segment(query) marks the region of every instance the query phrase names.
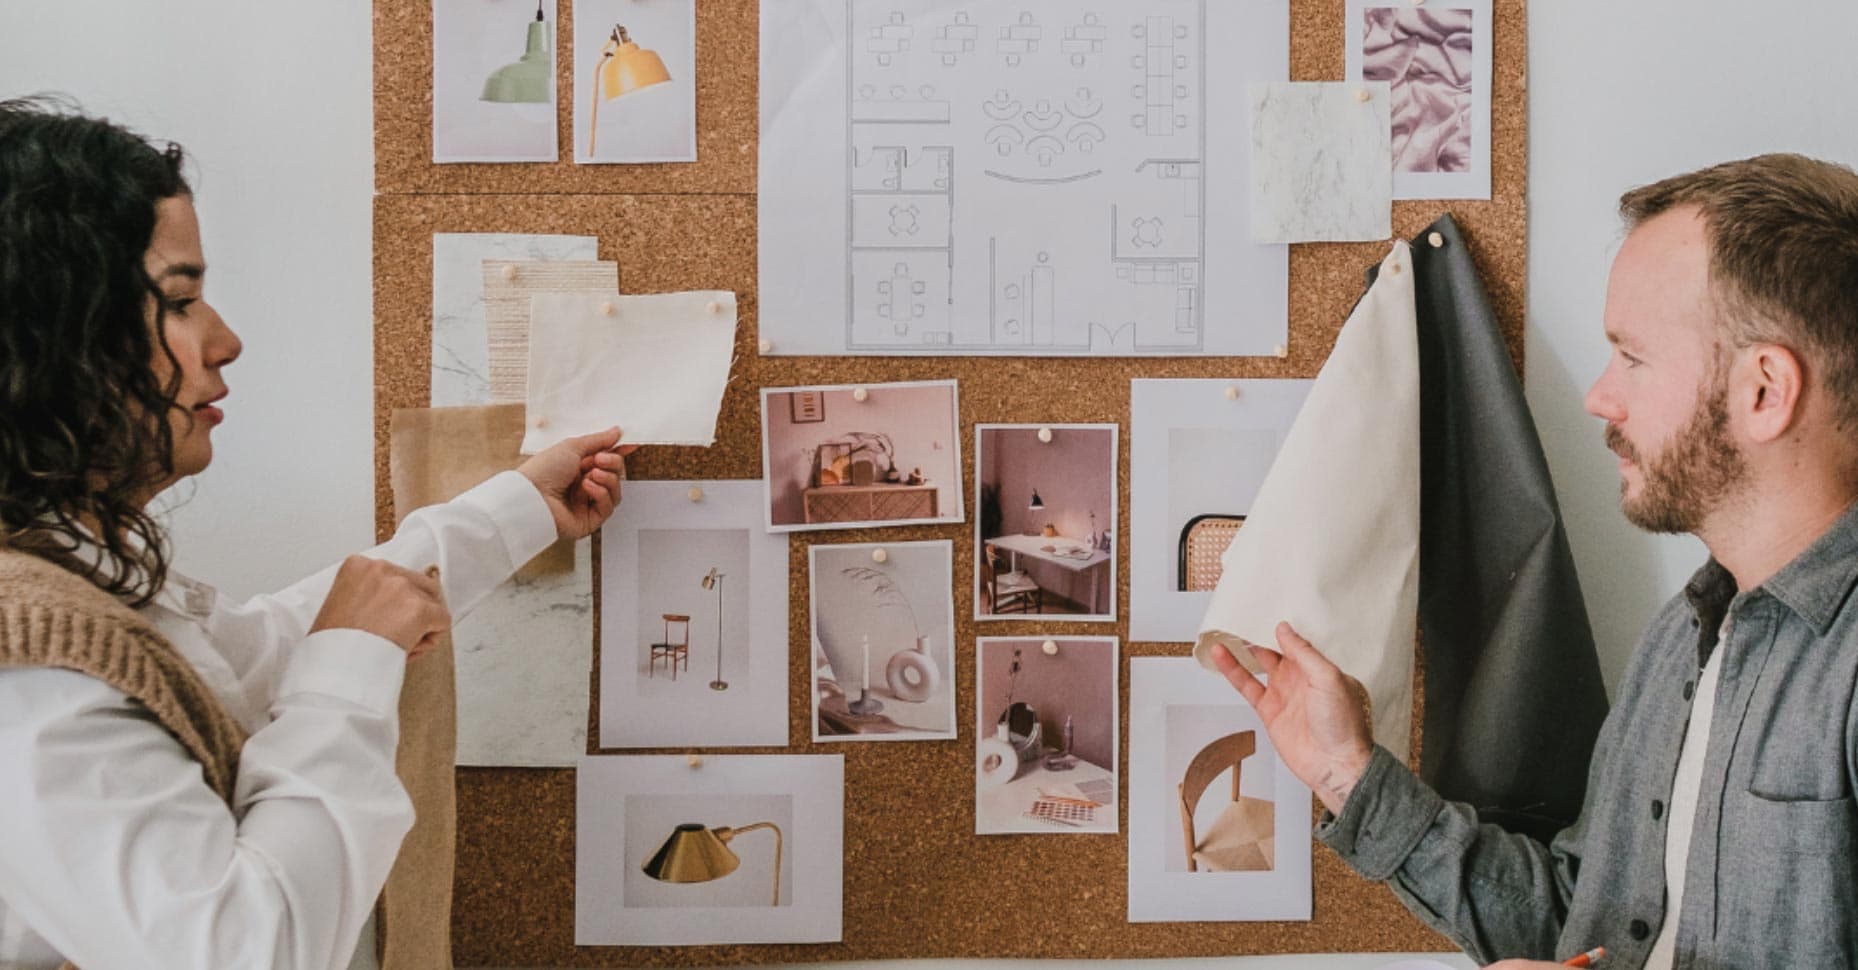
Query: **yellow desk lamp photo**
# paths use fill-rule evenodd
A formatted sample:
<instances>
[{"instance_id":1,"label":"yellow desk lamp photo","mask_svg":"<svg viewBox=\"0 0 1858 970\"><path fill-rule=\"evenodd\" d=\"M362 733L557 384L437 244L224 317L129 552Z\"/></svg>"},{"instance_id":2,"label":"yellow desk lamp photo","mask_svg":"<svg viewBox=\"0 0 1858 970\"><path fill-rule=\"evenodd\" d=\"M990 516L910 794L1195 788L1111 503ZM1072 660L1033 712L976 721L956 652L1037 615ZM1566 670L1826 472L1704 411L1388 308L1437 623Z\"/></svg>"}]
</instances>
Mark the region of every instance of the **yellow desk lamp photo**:
<instances>
[{"instance_id":1,"label":"yellow desk lamp photo","mask_svg":"<svg viewBox=\"0 0 1858 970\"><path fill-rule=\"evenodd\" d=\"M779 906L779 894L783 837L780 827L772 822L759 822L739 828L721 827L710 829L698 823L680 823L664 844L642 868L652 879L675 883L694 883L711 881L729 875L739 867L740 859L727 845L736 835L759 829L771 829L775 835L773 906Z\"/></svg>"},{"instance_id":2,"label":"yellow desk lamp photo","mask_svg":"<svg viewBox=\"0 0 1858 970\"><path fill-rule=\"evenodd\" d=\"M660 56L654 51L642 48L632 40L624 26L616 24L603 49L594 73L592 106L587 156L590 160L595 155L599 112L602 103L636 91L670 81L671 77Z\"/></svg>"}]
</instances>

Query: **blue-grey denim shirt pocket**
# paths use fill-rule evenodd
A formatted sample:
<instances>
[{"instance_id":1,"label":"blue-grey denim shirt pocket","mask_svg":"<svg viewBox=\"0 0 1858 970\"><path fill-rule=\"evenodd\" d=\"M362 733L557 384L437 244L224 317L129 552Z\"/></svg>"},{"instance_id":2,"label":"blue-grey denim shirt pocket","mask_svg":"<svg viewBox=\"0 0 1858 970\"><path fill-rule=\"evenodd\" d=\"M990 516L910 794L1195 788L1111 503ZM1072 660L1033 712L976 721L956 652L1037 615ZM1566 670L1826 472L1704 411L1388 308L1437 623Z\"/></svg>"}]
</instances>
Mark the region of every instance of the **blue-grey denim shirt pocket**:
<instances>
[{"instance_id":1,"label":"blue-grey denim shirt pocket","mask_svg":"<svg viewBox=\"0 0 1858 970\"><path fill-rule=\"evenodd\" d=\"M1769 797L1758 792L1732 789L1725 798L1718 880L1719 917L1715 938L1729 966L1758 966L1763 953L1772 956L1778 943L1784 947L1792 967L1851 967L1858 938L1858 855L1858 802L1849 796L1830 799L1786 799Z\"/></svg>"}]
</instances>

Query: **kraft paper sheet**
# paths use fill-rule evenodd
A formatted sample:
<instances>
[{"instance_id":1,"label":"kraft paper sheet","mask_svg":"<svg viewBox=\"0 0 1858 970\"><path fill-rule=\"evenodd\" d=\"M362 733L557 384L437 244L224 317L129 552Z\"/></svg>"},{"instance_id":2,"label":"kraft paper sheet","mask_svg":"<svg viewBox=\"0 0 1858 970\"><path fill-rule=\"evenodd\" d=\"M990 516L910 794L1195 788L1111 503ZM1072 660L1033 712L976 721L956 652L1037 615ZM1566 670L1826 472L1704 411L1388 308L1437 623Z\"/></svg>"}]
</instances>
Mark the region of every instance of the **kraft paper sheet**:
<instances>
[{"instance_id":1,"label":"kraft paper sheet","mask_svg":"<svg viewBox=\"0 0 1858 970\"><path fill-rule=\"evenodd\" d=\"M1347 321L1260 491L1245 525L1224 554L1222 572L1193 652L1202 665L1212 670L1211 646L1224 642L1240 660L1251 663L1241 640L1276 649L1275 625L1285 620L1346 672L1362 681L1372 695L1374 739L1404 761L1410 749L1413 653L1417 622L1420 473L1418 352L1411 252L1400 240L1382 263L1378 278Z\"/></svg>"}]
</instances>

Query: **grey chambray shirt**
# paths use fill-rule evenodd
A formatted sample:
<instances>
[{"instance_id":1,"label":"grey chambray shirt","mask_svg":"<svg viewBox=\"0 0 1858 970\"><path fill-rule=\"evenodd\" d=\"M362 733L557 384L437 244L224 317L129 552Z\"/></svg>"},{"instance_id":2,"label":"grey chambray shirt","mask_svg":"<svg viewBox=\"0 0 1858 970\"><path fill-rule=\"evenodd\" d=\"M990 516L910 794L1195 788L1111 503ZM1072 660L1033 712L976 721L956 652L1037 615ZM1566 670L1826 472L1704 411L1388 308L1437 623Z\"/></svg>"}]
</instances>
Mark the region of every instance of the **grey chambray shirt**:
<instances>
[{"instance_id":1,"label":"grey chambray shirt","mask_svg":"<svg viewBox=\"0 0 1858 970\"><path fill-rule=\"evenodd\" d=\"M1445 802L1379 747L1339 816L1325 816L1316 834L1363 875L1388 882L1410 909L1481 962L1518 957L1555 961L1603 945L1609 970L1642 967L1666 915L1664 860L1666 810L1699 671L1713 648L1724 650L1676 936L1676 969L1858 967L1858 816L1853 779L1858 777L1858 608L1850 597L1858 572L1857 506L1763 586L1739 595L1729 573L1711 559L1653 619L1635 652L1594 750L1581 817L1548 845L1479 822L1471 806ZM1731 619L1727 642L1714 643L1724 617Z\"/></svg>"}]
</instances>

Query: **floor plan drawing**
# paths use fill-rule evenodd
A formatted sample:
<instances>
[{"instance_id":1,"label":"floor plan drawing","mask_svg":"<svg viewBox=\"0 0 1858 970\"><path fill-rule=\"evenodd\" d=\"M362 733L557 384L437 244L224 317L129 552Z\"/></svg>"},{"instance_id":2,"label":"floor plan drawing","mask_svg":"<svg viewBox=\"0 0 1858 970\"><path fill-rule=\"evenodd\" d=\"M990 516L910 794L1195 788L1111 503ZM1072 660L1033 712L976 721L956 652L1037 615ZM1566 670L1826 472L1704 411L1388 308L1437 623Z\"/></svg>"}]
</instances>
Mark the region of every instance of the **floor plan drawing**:
<instances>
[{"instance_id":1,"label":"floor plan drawing","mask_svg":"<svg viewBox=\"0 0 1858 970\"><path fill-rule=\"evenodd\" d=\"M1286 0L1032 0L1011 4L926 0L812 0L763 7L760 327L771 354L1268 355L1284 340L1285 248L1249 242L1246 83L1285 75ZM814 53L773 59L774 50Z\"/></svg>"}]
</instances>

